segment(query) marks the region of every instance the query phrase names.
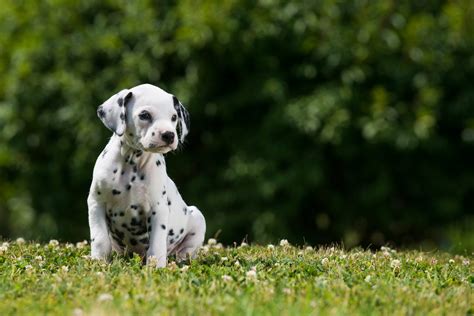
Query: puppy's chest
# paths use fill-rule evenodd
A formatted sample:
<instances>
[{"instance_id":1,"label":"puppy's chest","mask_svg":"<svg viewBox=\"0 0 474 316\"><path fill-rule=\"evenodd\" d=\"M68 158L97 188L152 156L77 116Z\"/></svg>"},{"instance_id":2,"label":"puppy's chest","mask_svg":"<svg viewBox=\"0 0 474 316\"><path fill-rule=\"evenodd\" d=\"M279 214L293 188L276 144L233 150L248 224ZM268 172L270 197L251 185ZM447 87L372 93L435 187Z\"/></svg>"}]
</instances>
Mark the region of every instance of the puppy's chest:
<instances>
[{"instance_id":1,"label":"puppy's chest","mask_svg":"<svg viewBox=\"0 0 474 316\"><path fill-rule=\"evenodd\" d=\"M105 203L106 215L106 219L110 234L116 245L123 249L126 248L130 250L141 254L145 253L149 245L149 235L152 229L151 224L152 217L156 215L156 206L159 201L158 190L154 190L150 183L151 178L156 176L153 172L140 169L133 165L115 167L104 174L98 180L98 189L101 193L101 198Z\"/></svg>"}]
</instances>

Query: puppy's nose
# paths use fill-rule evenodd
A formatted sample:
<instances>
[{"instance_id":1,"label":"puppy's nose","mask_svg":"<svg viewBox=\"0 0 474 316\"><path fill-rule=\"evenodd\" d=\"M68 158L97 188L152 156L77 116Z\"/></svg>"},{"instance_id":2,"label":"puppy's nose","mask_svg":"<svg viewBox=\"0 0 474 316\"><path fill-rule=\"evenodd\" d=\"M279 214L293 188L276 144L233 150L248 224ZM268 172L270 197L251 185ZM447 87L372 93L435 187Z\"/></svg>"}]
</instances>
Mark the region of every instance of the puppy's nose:
<instances>
[{"instance_id":1,"label":"puppy's nose","mask_svg":"<svg viewBox=\"0 0 474 316\"><path fill-rule=\"evenodd\" d=\"M167 131L161 134L161 136L162 140L169 144L173 143L175 135L174 133L170 131Z\"/></svg>"}]
</instances>

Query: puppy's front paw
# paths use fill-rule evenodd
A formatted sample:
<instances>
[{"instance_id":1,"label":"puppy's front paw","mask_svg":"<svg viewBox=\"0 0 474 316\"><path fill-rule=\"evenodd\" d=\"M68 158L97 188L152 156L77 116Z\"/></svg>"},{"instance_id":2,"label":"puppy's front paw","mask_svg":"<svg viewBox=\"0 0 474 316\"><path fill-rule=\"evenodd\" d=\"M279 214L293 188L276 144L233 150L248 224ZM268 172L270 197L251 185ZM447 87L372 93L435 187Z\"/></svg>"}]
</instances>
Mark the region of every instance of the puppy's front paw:
<instances>
[{"instance_id":1,"label":"puppy's front paw","mask_svg":"<svg viewBox=\"0 0 474 316\"><path fill-rule=\"evenodd\" d=\"M111 245L110 240L106 239L102 239L104 240L94 240L91 245L91 258L97 260L102 260L107 261L110 255L111 251Z\"/></svg>"}]
</instances>

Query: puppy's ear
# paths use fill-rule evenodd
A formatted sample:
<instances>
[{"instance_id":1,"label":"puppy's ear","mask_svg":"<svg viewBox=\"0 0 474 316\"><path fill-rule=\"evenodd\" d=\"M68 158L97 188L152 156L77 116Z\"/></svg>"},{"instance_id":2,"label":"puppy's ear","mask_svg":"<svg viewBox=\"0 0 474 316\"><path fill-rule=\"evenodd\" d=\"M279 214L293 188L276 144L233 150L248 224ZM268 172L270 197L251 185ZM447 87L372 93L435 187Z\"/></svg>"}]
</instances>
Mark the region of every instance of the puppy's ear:
<instances>
[{"instance_id":1,"label":"puppy's ear","mask_svg":"<svg viewBox=\"0 0 474 316\"><path fill-rule=\"evenodd\" d=\"M175 110L177 111L178 119L176 130L179 141L182 145L186 136L189 133L190 129L190 122L189 113L180 101L174 96L173 97L173 101Z\"/></svg>"},{"instance_id":2,"label":"puppy's ear","mask_svg":"<svg viewBox=\"0 0 474 316\"><path fill-rule=\"evenodd\" d=\"M132 97L133 93L127 89L125 89L111 97L101 105L97 108L97 114L106 127L115 133L119 136L123 135L126 129L126 123L127 119L126 114L126 106L129 101Z\"/></svg>"}]
</instances>

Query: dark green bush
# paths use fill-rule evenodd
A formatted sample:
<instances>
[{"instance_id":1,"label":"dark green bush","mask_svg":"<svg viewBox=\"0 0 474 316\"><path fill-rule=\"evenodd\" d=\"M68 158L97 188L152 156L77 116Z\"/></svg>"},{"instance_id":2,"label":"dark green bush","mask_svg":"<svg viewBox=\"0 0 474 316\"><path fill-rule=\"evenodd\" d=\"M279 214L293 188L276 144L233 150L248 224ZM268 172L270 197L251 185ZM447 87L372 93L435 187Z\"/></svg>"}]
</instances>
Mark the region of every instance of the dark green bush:
<instances>
[{"instance_id":1,"label":"dark green bush","mask_svg":"<svg viewBox=\"0 0 474 316\"><path fill-rule=\"evenodd\" d=\"M347 245L393 242L404 244L426 241L443 242L445 228L465 219L474 203L474 172L471 161L474 154L474 22L474 1L461 1L279 1L110 1L3 1L0 18L0 232L5 237L22 235L26 237L76 239L87 237L87 208L85 202L95 159L110 134L95 116L96 106L120 89L148 81L174 93L186 104L192 116L192 131L182 152L168 155L168 171L189 203L198 205L207 216L210 236L222 229L220 238L226 242L247 238L261 242L284 237L296 242L344 241Z\"/></svg>"}]
</instances>

